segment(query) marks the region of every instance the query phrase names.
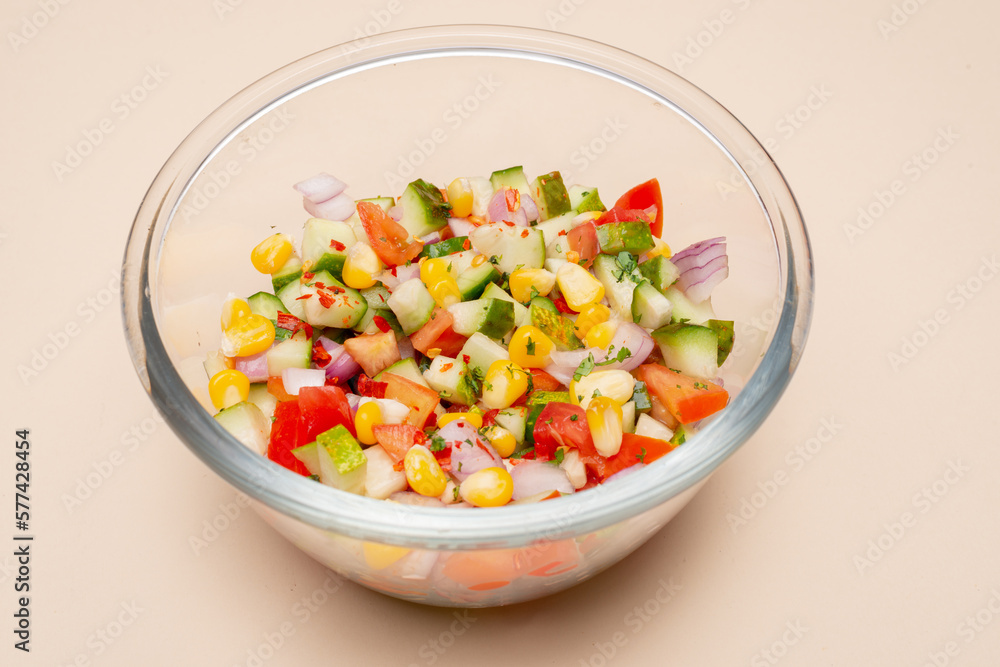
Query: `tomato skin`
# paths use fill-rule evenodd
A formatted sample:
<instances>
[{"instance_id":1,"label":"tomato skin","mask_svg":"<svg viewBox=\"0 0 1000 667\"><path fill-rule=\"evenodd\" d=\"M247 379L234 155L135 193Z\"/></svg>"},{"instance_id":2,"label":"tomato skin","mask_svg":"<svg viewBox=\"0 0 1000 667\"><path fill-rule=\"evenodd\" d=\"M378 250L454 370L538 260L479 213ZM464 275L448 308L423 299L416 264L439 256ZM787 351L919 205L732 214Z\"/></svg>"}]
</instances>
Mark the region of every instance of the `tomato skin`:
<instances>
[{"instance_id":1,"label":"tomato skin","mask_svg":"<svg viewBox=\"0 0 1000 667\"><path fill-rule=\"evenodd\" d=\"M569 231L565 237L570 249L578 253L580 256L581 265L589 269L600 250L596 230L597 224L603 224L599 222L590 221L575 228Z\"/></svg>"},{"instance_id":2,"label":"tomato skin","mask_svg":"<svg viewBox=\"0 0 1000 667\"><path fill-rule=\"evenodd\" d=\"M290 451L299 446L300 434L300 411L297 398L293 399L279 402L275 408L274 421L272 425L267 455L269 459L290 470L305 476L310 476L308 469Z\"/></svg>"},{"instance_id":3,"label":"tomato skin","mask_svg":"<svg viewBox=\"0 0 1000 667\"><path fill-rule=\"evenodd\" d=\"M564 387L557 379L542 369L536 368L529 369L531 376L533 391L556 391Z\"/></svg>"},{"instance_id":4,"label":"tomato skin","mask_svg":"<svg viewBox=\"0 0 1000 667\"><path fill-rule=\"evenodd\" d=\"M546 460L554 457L556 449L560 446L567 446L579 449L584 459L598 455L586 419L585 411L579 406L567 403L553 402L547 404L540 413L534 425L533 433L536 458Z\"/></svg>"},{"instance_id":5,"label":"tomato skin","mask_svg":"<svg viewBox=\"0 0 1000 667\"><path fill-rule=\"evenodd\" d=\"M415 349L426 355L430 349L439 348L441 354L450 357L457 357L468 338L457 333L452 329L453 317L446 309L436 307L427 323L411 336L411 343Z\"/></svg>"},{"instance_id":6,"label":"tomato skin","mask_svg":"<svg viewBox=\"0 0 1000 667\"><path fill-rule=\"evenodd\" d=\"M405 228L395 221L379 206L371 202L360 201L357 205L357 211L371 246L380 259L389 266L398 266L416 258L423 247L423 243L418 241L407 242L408 234Z\"/></svg>"},{"instance_id":7,"label":"tomato skin","mask_svg":"<svg viewBox=\"0 0 1000 667\"><path fill-rule=\"evenodd\" d=\"M410 407L410 412L404 422L422 429L433 414L435 407L440 403L440 397L437 392L396 374L387 372L382 375L382 381L387 382L386 398L394 399Z\"/></svg>"},{"instance_id":8,"label":"tomato skin","mask_svg":"<svg viewBox=\"0 0 1000 667\"><path fill-rule=\"evenodd\" d=\"M299 446L314 442L318 435L338 425L343 425L356 437L356 432L348 400L345 393L339 386L326 386L318 387L304 387L299 390L298 403L301 415L300 419Z\"/></svg>"},{"instance_id":9,"label":"tomato skin","mask_svg":"<svg viewBox=\"0 0 1000 667\"><path fill-rule=\"evenodd\" d=\"M729 396L727 391L720 386L708 381L702 381L656 364L645 364L638 367L637 372L638 377L647 384L648 390L661 401L673 417L682 424L687 424L701 420L722 409L728 404Z\"/></svg>"},{"instance_id":10,"label":"tomato skin","mask_svg":"<svg viewBox=\"0 0 1000 667\"><path fill-rule=\"evenodd\" d=\"M630 433L624 433L621 448L617 454L606 458L602 472L604 479L639 462L650 463L664 456L677 447L668 441L655 438L637 435Z\"/></svg>"},{"instance_id":11,"label":"tomato skin","mask_svg":"<svg viewBox=\"0 0 1000 667\"><path fill-rule=\"evenodd\" d=\"M651 223L651 231L654 237L660 237L662 233L663 215L662 195L660 186L657 179L653 178L632 188L620 197L613 208L646 210L651 206L656 206L656 214L654 219Z\"/></svg>"}]
</instances>

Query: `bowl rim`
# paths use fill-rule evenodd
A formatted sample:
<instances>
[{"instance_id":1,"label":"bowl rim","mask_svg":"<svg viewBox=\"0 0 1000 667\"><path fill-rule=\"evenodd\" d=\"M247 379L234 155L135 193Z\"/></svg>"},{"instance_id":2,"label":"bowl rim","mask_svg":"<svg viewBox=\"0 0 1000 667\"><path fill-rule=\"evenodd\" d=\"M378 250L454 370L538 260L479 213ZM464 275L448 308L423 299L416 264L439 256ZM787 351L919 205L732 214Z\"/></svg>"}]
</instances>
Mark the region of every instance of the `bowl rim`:
<instances>
[{"instance_id":1,"label":"bowl rim","mask_svg":"<svg viewBox=\"0 0 1000 667\"><path fill-rule=\"evenodd\" d=\"M281 67L243 89L215 110L184 139L158 173L142 201L129 235L122 267L122 313L128 347L139 378L171 428L190 449L228 483L275 510L317 528L360 539L405 546L455 550L518 547L542 540L556 540L592 532L652 509L705 478L742 445L763 422L787 386L801 356L812 316L813 270L810 243L797 202L773 159L742 123L708 94L668 69L629 52L588 39L540 29L497 25L446 25L386 32L330 47ZM760 364L723 413L699 432L697 440L710 445L677 449L659 463L634 471L628 484L610 484L538 504L492 508L485 523L483 510L471 508L427 508L386 502L309 483L246 448L219 426L189 391L173 365L158 331L149 273L154 241L161 242L183 193L226 140L288 98L333 77L347 75L400 58L437 57L450 55L494 55L549 60L611 78L654 96L688 118L723 150L752 189L773 230L779 266L778 319Z\"/></svg>"}]
</instances>

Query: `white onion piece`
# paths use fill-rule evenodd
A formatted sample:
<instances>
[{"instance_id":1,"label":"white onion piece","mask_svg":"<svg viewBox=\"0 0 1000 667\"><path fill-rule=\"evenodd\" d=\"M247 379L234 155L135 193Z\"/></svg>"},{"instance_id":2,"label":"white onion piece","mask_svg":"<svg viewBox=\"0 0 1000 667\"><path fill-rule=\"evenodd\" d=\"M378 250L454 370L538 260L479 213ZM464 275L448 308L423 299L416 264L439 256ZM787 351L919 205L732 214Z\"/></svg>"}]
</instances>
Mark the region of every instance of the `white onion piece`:
<instances>
[{"instance_id":1,"label":"white onion piece","mask_svg":"<svg viewBox=\"0 0 1000 667\"><path fill-rule=\"evenodd\" d=\"M725 237L716 237L690 246L675 254L670 260L680 271L677 281L677 285L691 301L697 304L704 301L710 296L713 289L729 275Z\"/></svg>"},{"instance_id":2,"label":"white onion piece","mask_svg":"<svg viewBox=\"0 0 1000 667\"><path fill-rule=\"evenodd\" d=\"M513 483L513 500L519 500L546 491L554 490L565 494L572 493L576 490L563 469L551 463L531 460L526 460L514 466L510 472Z\"/></svg>"},{"instance_id":3,"label":"white onion piece","mask_svg":"<svg viewBox=\"0 0 1000 667\"><path fill-rule=\"evenodd\" d=\"M378 275L377 279L385 285L390 292L395 290L400 284L414 278L418 278L420 274L420 269L419 264L415 262L408 266L402 265L385 270Z\"/></svg>"},{"instance_id":4,"label":"white onion piece","mask_svg":"<svg viewBox=\"0 0 1000 667\"><path fill-rule=\"evenodd\" d=\"M248 379L250 383L262 382L266 382L268 378L267 351L264 351L251 356L235 358L235 370L242 372Z\"/></svg>"},{"instance_id":5,"label":"white onion piece","mask_svg":"<svg viewBox=\"0 0 1000 667\"><path fill-rule=\"evenodd\" d=\"M308 201L317 204L326 201L343 193L347 186L342 180L324 172L322 172L310 178L295 184L293 187L298 192Z\"/></svg>"},{"instance_id":6,"label":"white onion piece","mask_svg":"<svg viewBox=\"0 0 1000 667\"><path fill-rule=\"evenodd\" d=\"M460 482L476 471L489 467L503 467L503 460L492 446L482 440L479 436L477 430L466 421L460 419L447 424L438 431L438 435L444 439L451 447L451 474Z\"/></svg>"},{"instance_id":7,"label":"white onion piece","mask_svg":"<svg viewBox=\"0 0 1000 667\"><path fill-rule=\"evenodd\" d=\"M402 424L408 416L410 412L409 407L394 399L379 399L368 397L360 397L358 404L359 407L365 403L374 401L378 406L380 411L382 422L386 424Z\"/></svg>"},{"instance_id":8,"label":"white onion piece","mask_svg":"<svg viewBox=\"0 0 1000 667\"><path fill-rule=\"evenodd\" d=\"M343 193L320 203L315 203L304 198L303 203L305 210L313 216L327 220L338 221L344 221L351 217L355 211L355 201Z\"/></svg>"},{"instance_id":9,"label":"white onion piece","mask_svg":"<svg viewBox=\"0 0 1000 667\"><path fill-rule=\"evenodd\" d=\"M621 362L614 362L601 366L600 370L607 370L620 369L628 371L632 371L643 363L655 348L655 343L650 335L644 328L637 324L629 322L625 322L619 325L609 345L612 357L616 356L621 349L626 349L630 351L630 356ZM600 362L605 360L608 355L602 351L599 359L595 353L595 361Z\"/></svg>"},{"instance_id":10,"label":"white onion piece","mask_svg":"<svg viewBox=\"0 0 1000 667\"><path fill-rule=\"evenodd\" d=\"M388 209L387 213L394 221L398 222L402 219L403 215L403 211L402 207L398 205L394 205Z\"/></svg>"},{"instance_id":11,"label":"white onion piece","mask_svg":"<svg viewBox=\"0 0 1000 667\"><path fill-rule=\"evenodd\" d=\"M414 359L416 353L409 336L403 336L401 337L397 336L397 346L401 359Z\"/></svg>"},{"instance_id":12,"label":"white onion piece","mask_svg":"<svg viewBox=\"0 0 1000 667\"><path fill-rule=\"evenodd\" d=\"M311 386L319 387L325 385L326 379L326 373L321 369L291 368L287 368L282 370L281 376L283 385L286 392L291 395L298 395L301 388Z\"/></svg>"},{"instance_id":13,"label":"white onion piece","mask_svg":"<svg viewBox=\"0 0 1000 667\"><path fill-rule=\"evenodd\" d=\"M356 394L346 392L345 394L347 398L352 415L353 418L361 401L362 397Z\"/></svg>"},{"instance_id":14,"label":"white onion piece","mask_svg":"<svg viewBox=\"0 0 1000 667\"><path fill-rule=\"evenodd\" d=\"M467 219L459 218L449 218L448 225L455 237L468 236L471 231L475 229L475 225Z\"/></svg>"},{"instance_id":15,"label":"white onion piece","mask_svg":"<svg viewBox=\"0 0 1000 667\"><path fill-rule=\"evenodd\" d=\"M550 364L543 369L564 385L568 385L578 367L592 350L584 349L569 351L553 351L550 356Z\"/></svg>"},{"instance_id":16,"label":"white onion piece","mask_svg":"<svg viewBox=\"0 0 1000 667\"><path fill-rule=\"evenodd\" d=\"M644 468L646 464L640 462L621 470L607 478L604 482L605 484L613 480L617 480L625 478Z\"/></svg>"},{"instance_id":17,"label":"white onion piece","mask_svg":"<svg viewBox=\"0 0 1000 667\"><path fill-rule=\"evenodd\" d=\"M426 245L437 243L441 241L441 235L440 231L435 231L427 235L420 237L423 243Z\"/></svg>"}]
</instances>

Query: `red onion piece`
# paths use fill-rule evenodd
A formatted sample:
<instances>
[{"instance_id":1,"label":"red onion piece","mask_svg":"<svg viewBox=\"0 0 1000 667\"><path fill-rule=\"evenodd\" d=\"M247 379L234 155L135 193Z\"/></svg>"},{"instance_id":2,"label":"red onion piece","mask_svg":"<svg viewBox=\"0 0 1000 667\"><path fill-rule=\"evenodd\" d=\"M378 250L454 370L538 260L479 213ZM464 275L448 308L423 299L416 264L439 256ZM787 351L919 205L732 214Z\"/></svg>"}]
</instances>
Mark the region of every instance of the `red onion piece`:
<instances>
[{"instance_id":1,"label":"red onion piece","mask_svg":"<svg viewBox=\"0 0 1000 667\"><path fill-rule=\"evenodd\" d=\"M235 370L242 372L248 379L251 383L260 382L266 382L268 378L267 351L246 357L235 357Z\"/></svg>"},{"instance_id":2,"label":"red onion piece","mask_svg":"<svg viewBox=\"0 0 1000 667\"><path fill-rule=\"evenodd\" d=\"M609 345L612 357L616 357L619 351L624 348L630 351L630 356L621 362L614 362L600 367L601 370L619 369L629 371L633 370L643 363L655 347L655 343L650 335L644 328L637 324L626 322L619 325ZM604 361L608 355L602 352L599 360L595 354L595 361Z\"/></svg>"},{"instance_id":3,"label":"red onion piece","mask_svg":"<svg viewBox=\"0 0 1000 667\"><path fill-rule=\"evenodd\" d=\"M458 218L450 218L448 224L455 237L467 236L476 227L473 223L466 219Z\"/></svg>"},{"instance_id":4,"label":"red onion piece","mask_svg":"<svg viewBox=\"0 0 1000 667\"><path fill-rule=\"evenodd\" d=\"M398 205L393 205L395 206L390 207L387 212L394 221L398 222L402 219L403 215L403 211L402 207Z\"/></svg>"},{"instance_id":5,"label":"red onion piece","mask_svg":"<svg viewBox=\"0 0 1000 667\"><path fill-rule=\"evenodd\" d=\"M537 461L527 460L513 466L510 473L513 481L513 500L517 500L543 492L555 490L561 493L573 493L575 489L562 468L552 463Z\"/></svg>"},{"instance_id":6,"label":"red onion piece","mask_svg":"<svg viewBox=\"0 0 1000 667\"><path fill-rule=\"evenodd\" d=\"M553 351L550 356L550 364L543 369L564 385L568 385L578 367L592 350L582 349L583 350L563 351Z\"/></svg>"},{"instance_id":7,"label":"red onion piece","mask_svg":"<svg viewBox=\"0 0 1000 667\"><path fill-rule=\"evenodd\" d=\"M361 367L342 346L326 337L321 335L318 340L331 357L330 361L323 369L327 378L337 378L341 384L358 373Z\"/></svg>"},{"instance_id":8,"label":"red onion piece","mask_svg":"<svg viewBox=\"0 0 1000 667\"><path fill-rule=\"evenodd\" d=\"M355 415L359 406L362 397L358 395L349 392L345 392L351 411L353 417Z\"/></svg>"},{"instance_id":9,"label":"red onion piece","mask_svg":"<svg viewBox=\"0 0 1000 667\"><path fill-rule=\"evenodd\" d=\"M725 242L725 237L718 237L709 239L693 244L682 250L677 252L669 259L676 265L677 261L689 256L699 254L705 249L713 245Z\"/></svg>"},{"instance_id":10,"label":"red onion piece","mask_svg":"<svg viewBox=\"0 0 1000 667\"><path fill-rule=\"evenodd\" d=\"M521 195L521 208L525 211L526 219L528 222L536 220L540 218L539 210L536 203L532 197L525 195Z\"/></svg>"},{"instance_id":11,"label":"red onion piece","mask_svg":"<svg viewBox=\"0 0 1000 667\"><path fill-rule=\"evenodd\" d=\"M718 237L694 244L674 255L671 260L680 271L677 283L678 287L695 303L701 303L709 297L713 289L728 276L728 257L726 250L725 237Z\"/></svg>"},{"instance_id":12,"label":"red onion piece","mask_svg":"<svg viewBox=\"0 0 1000 667\"><path fill-rule=\"evenodd\" d=\"M494 193L487 207L487 220L490 222L510 222L517 226L528 226L528 218L526 210L523 206L519 206L515 212L508 209L506 197L507 188L502 188ZM537 205L535 211L537 216Z\"/></svg>"},{"instance_id":13,"label":"red onion piece","mask_svg":"<svg viewBox=\"0 0 1000 667\"><path fill-rule=\"evenodd\" d=\"M310 178L295 184L293 187L297 191L309 202L316 204L326 201L343 193L347 186L342 180L324 172L322 172Z\"/></svg>"},{"instance_id":14,"label":"red onion piece","mask_svg":"<svg viewBox=\"0 0 1000 667\"><path fill-rule=\"evenodd\" d=\"M436 231L421 237L421 239L425 245L428 245L440 242L441 240L441 235L440 231Z\"/></svg>"},{"instance_id":15,"label":"red onion piece","mask_svg":"<svg viewBox=\"0 0 1000 667\"><path fill-rule=\"evenodd\" d=\"M451 447L451 474L460 482L473 473L488 467L503 467L502 459L492 446L482 440L479 436L477 430L464 420L460 419L447 424L438 431L438 435L444 439Z\"/></svg>"},{"instance_id":16,"label":"red onion piece","mask_svg":"<svg viewBox=\"0 0 1000 667\"><path fill-rule=\"evenodd\" d=\"M314 203L304 198L303 204L306 211L312 216L328 220L339 221L344 221L351 217L355 211L355 201L345 194L340 194L330 199L319 203Z\"/></svg>"},{"instance_id":17,"label":"red onion piece","mask_svg":"<svg viewBox=\"0 0 1000 667\"><path fill-rule=\"evenodd\" d=\"M299 391L302 387L313 386L324 386L326 379L326 375L322 369L292 368L287 368L282 371L282 381L285 391L291 395L298 395Z\"/></svg>"},{"instance_id":18,"label":"red onion piece","mask_svg":"<svg viewBox=\"0 0 1000 667\"><path fill-rule=\"evenodd\" d=\"M401 359L415 359L415 350L409 337L410 336L397 336L397 346Z\"/></svg>"},{"instance_id":19,"label":"red onion piece","mask_svg":"<svg viewBox=\"0 0 1000 667\"><path fill-rule=\"evenodd\" d=\"M419 277L420 269L419 264L414 263L409 266L403 265L398 266L385 270L378 276L378 280L381 282L391 291L395 290L399 285L411 279Z\"/></svg>"}]
</instances>

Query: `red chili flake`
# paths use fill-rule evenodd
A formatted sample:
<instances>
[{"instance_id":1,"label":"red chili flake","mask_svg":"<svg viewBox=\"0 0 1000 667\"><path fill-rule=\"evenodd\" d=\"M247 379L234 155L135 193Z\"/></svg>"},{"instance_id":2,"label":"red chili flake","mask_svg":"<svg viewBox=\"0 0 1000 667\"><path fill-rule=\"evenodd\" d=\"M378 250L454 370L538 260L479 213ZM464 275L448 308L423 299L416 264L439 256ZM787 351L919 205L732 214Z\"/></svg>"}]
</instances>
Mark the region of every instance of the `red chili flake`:
<instances>
[{"instance_id":1,"label":"red chili flake","mask_svg":"<svg viewBox=\"0 0 1000 667\"><path fill-rule=\"evenodd\" d=\"M574 311L570 308L565 300L562 296L550 296L550 297L559 312L567 314L574 314Z\"/></svg>"},{"instance_id":2,"label":"red chili flake","mask_svg":"<svg viewBox=\"0 0 1000 667\"><path fill-rule=\"evenodd\" d=\"M563 236L567 235L567 230L563 229L559 231L557 235L559 236Z\"/></svg>"},{"instance_id":3,"label":"red chili flake","mask_svg":"<svg viewBox=\"0 0 1000 667\"><path fill-rule=\"evenodd\" d=\"M524 229L521 233L521 237L523 238L527 238L529 235L529 231L528 229Z\"/></svg>"},{"instance_id":4,"label":"red chili flake","mask_svg":"<svg viewBox=\"0 0 1000 667\"><path fill-rule=\"evenodd\" d=\"M357 389L359 395L374 398L385 398L386 393L388 386L388 382L380 382L373 380L363 373L358 376Z\"/></svg>"},{"instance_id":5,"label":"red chili flake","mask_svg":"<svg viewBox=\"0 0 1000 667\"><path fill-rule=\"evenodd\" d=\"M335 294L347 293L345 289L337 286L330 286L332 287L327 288Z\"/></svg>"},{"instance_id":6,"label":"red chili flake","mask_svg":"<svg viewBox=\"0 0 1000 667\"><path fill-rule=\"evenodd\" d=\"M510 227L514 227L515 226L514 222L505 220L506 221L503 221L506 225Z\"/></svg>"},{"instance_id":7,"label":"red chili flake","mask_svg":"<svg viewBox=\"0 0 1000 667\"><path fill-rule=\"evenodd\" d=\"M334 302L334 298L326 291L321 289L316 291L318 296L321 304L324 308L330 308Z\"/></svg>"},{"instance_id":8,"label":"red chili flake","mask_svg":"<svg viewBox=\"0 0 1000 667\"><path fill-rule=\"evenodd\" d=\"M441 372L446 372L452 368L453 367L453 363L446 363L441 366Z\"/></svg>"},{"instance_id":9,"label":"red chili flake","mask_svg":"<svg viewBox=\"0 0 1000 667\"><path fill-rule=\"evenodd\" d=\"M520 207L520 192L515 188L505 189L504 197L505 195L505 201L508 211L513 212L517 211Z\"/></svg>"},{"instance_id":10,"label":"red chili flake","mask_svg":"<svg viewBox=\"0 0 1000 667\"><path fill-rule=\"evenodd\" d=\"M390 272L393 276L397 276L397 268L398 267L394 266L390 268Z\"/></svg>"},{"instance_id":11,"label":"red chili flake","mask_svg":"<svg viewBox=\"0 0 1000 667\"><path fill-rule=\"evenodd\" d=\"M388 322L381 316L376 316L372 319L374 323L382 333L387 333L391 328Z\"/></svg>"},{"instance_id":12,"label":"red chili flake","mask_svg":"<svg viewBox=\"0 0 1000 667\"><path fill-rule=\"evenodd\" d=\"M471 243L470 241L467 237L463 242L462 246L464 250L468 250L471 249Z\"/></svg>"},{"instance_id":13,"label":"red chili flake","mask_svg":"<svg viewBox=\"0 0 1000 667\"><path fill-rule=\"evenodd\" d=\"M312 293L308 293L296 298L296 300L304 300L312 297Z\"/></svg>"},{"instance_id":14,"label":"red chili flake","mask_svg":"<svg viewBox=\"0 0 1000 667\"><path fill-rule=\"evenodd\" d=\"M307 271L302 274L303 279L307 282L312 280L315 276L315 274Z\"/></svg>"},{"instance_id":15,"label":"red chili flake","mask_svg":"<svg viewBox=\"0 0 1000 667\"><path fill-rule=\"evenodd\" d=\"M471 361L471 357L467 354L462 354L462 359L465 364L469 364Z\"/></svg>"},{"instance_id":16,"label":"red chili flake","mask_svg":"<svg viewBox=\"0 0 1000 667\"><path fill-rule=\"evenodd\" d=\"M319 340L314 342L311 360L320 367L325 367L332 360L331 356L323 346Z\"/></svg>"},{"instance_id":17,"label":"red chili flake","mask_svg":"<svg viewBox=\"0 0 1000 667\"><path fill-rule=\"evenodd\" d=\"M312 335L312 327L307 323L288 313L278 312L276 320L276 326L283 329L290 331L293 335L300 330L304 330L310 338Z\"/></svg>"},{"instance_id":18,"label":"red chili flake","mask_svg":"<svg viewBox=\"0 0 1000 667\"><path fill-rule=\"evenodd\" d=\"M330 243L330 247L338 251L343 251L346 249L346 245L334 239Z\"/></svg>"}]
</instances>

